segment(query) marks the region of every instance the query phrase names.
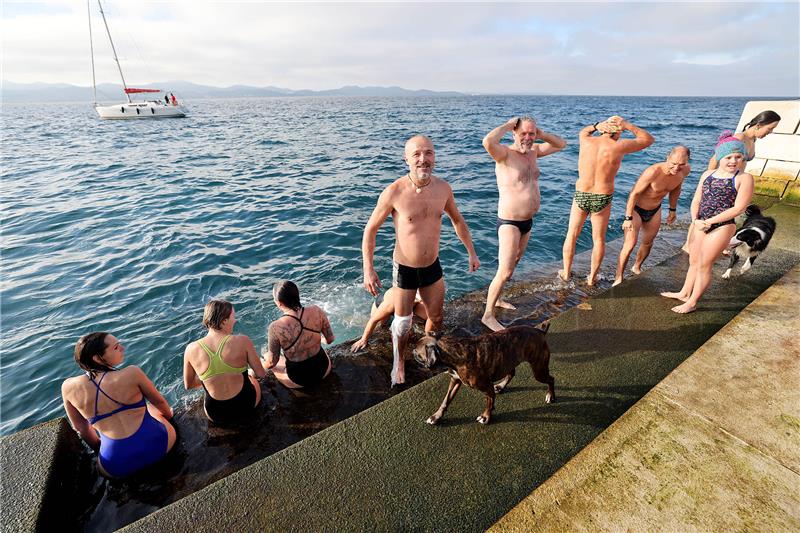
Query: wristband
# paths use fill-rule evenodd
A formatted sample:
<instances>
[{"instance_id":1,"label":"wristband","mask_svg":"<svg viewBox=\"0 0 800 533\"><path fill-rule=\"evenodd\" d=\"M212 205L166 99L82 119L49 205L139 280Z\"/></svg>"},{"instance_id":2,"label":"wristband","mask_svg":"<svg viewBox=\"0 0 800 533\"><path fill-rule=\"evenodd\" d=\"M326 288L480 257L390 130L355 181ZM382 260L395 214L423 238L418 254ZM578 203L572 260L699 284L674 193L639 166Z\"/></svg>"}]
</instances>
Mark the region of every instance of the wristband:
<instances>
[{"instance_id":1,"label":"wristband","mask_svg":"<svg viewBox=\"0 0 800 533\"><path fill-rule=\"evenodd\" d=\"M632 221L634 217L626 215L624 218L625 221Z\"/></svg>"},{"instance_id":2,"label":"wristband","mask_svg":"<svg viewBox=\"0 0 800 533\"><path fill-rule=\"evenodd\" d=\"M674 212L676 212L677 208L675 208L669 207L668 210Z\"/></svg>"}]
</instances>

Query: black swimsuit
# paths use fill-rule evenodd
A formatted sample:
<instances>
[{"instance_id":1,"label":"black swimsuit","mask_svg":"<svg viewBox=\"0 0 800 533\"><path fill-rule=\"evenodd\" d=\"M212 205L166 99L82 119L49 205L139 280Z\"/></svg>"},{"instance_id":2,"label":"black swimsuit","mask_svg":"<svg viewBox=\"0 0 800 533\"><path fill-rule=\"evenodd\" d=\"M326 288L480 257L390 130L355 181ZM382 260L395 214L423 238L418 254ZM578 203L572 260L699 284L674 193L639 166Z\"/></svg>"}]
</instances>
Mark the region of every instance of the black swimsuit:
<instances>
[{"instance_id":1,"label":"black swimsuit","mask_svg":"<svg viewBox=\"0 0 800 533\"><path fill-rule=\"evenodd\" d=\"M321 346L319 352L315 355L302 361L292 361L285 356L287 374L290 380L295 383L304 387L318 383L324 378L329 366L329 359L324 349ZM303 324L302 319L304 308L301 308L300 318L287 314L283 314L298 321L301 325L301 329L297 336L291 344L283 349L284 354L295 345L302 335L304 330L321 335L321 331L315 330L308 328Z\"/></svg>"},{"instance_id":2,"label":"black swimsuit","mask_svg":"<svg viewBox=\"0 0 800 533\"><path fill-rule=\"evenodd\" d=\"M230 399L220 400L213 398L205 387L205 384L201 382L206 393L204 397L204 406L206 413L211 421L218 424L222 424L241 420L251 415L255 409L256 393L255 387L248 377L248 372L245 371L241 373L243 381L242 388L238 394Z\"/></svg>"},{"instance_id":3,"label":"black swimsuit","mask_svg":"<svg viewBox=\"0 0 800 533\"><path fill-rule=\"evenodd\" d=\"M661 209L660 205L653 209L646 209L642 208L635 204L634 209L640 216L643 222L649 222L657 212Z\"/></svg>"}]
</instances>

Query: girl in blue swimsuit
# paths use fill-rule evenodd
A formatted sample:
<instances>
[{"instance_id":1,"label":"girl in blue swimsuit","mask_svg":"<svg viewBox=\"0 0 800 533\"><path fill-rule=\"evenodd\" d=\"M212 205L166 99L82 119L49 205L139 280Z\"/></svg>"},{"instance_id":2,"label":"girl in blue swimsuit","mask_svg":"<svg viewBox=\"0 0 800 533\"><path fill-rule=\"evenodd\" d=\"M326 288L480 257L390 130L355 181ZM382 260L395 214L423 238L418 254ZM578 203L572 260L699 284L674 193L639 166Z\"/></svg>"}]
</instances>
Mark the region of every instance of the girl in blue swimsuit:
<instances>
[{"instance_id":1,"label":"girl in blue swimsuit","mask_svg":"<svg viewBox=\"0 0 800 533\"><path fill-rule=\"evenodd\" d=\"M752 198L754 183L753 176L740 170L747 152L743 141L733 137L723 137L715 149L715 157L720 165L714 170L707 170L701 177L691 205L691 212L693 221L689 265L684 285L679 292L662 292L662 296L680 300L684 303L673 307L672 311L679 313L689 313L695 311L698 300L710 284L714 262L729 243L735 232L734 218L745 211Z\"/></svg>"},{"instance_id":2,"label":"girl in blue swimsuit","mask_svg":"<svg viewBox=\"0 0 800 533\"><path fill-rule=\"evenodd\" d=\"M176 438L175 428L166 420L172 418L172 409L141 369L133 365L120 369L115 369L124 361L124 347L113 335L103 332L96 332L83 336L75 346L74 356L77 363L86 373L66 380L62 385L62 396L66 413L72 425L90 447L98 452L99 469L105 476L126 477L160 460L174 445Z\"/></svg>"}]
</instances>

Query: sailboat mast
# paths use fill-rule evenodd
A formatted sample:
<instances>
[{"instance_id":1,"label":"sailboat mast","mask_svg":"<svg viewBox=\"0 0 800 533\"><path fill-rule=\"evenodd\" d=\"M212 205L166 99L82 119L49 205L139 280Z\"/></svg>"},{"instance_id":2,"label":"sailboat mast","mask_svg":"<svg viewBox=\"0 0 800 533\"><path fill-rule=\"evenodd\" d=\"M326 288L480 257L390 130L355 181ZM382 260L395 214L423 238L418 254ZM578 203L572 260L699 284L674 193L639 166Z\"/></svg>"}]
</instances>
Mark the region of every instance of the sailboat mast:
<instances>
[{"instance_id":1,"label":"sailboat mast","mask_svg":"<svg viewBox=\"0 0 800 533\"><path fill-rule=\"evenodd\" d=\"M115 61L117 64L125 92L126 97L129 103L131 103L131 98L127 91L127 87L118 57L115 48L107 22L106 18L103 11L102 5L100 0L98 0L98 3L100 10L109 39L114 57Z\"/></svg>"},{"instance_id":2,"label":"sailboat mast","mask_svg":"<svg viewBox=\"0 0 800 533\"><path fill-rule=\"evenodd\" d=\"M96 90L96 83L95 68L93 50L93 42L91 22L91 15L90 0L87 0L87 9L89 25L90 46L91 58L92 69L93 87L93 104L96 108L97 103Z\"/></svg>"}]
</instances>

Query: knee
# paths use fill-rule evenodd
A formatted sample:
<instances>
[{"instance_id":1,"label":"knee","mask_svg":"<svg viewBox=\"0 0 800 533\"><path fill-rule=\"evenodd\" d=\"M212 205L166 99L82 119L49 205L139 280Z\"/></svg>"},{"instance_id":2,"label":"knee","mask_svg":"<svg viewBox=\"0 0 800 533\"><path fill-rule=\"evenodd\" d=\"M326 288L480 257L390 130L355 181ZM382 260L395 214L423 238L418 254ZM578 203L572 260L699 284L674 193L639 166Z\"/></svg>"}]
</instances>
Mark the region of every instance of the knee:
<instances>
[{"instance_id":1,"label":"knee","mask_svg":"<svg viewBox=\"0 0 800 533\"><path fill-rule=\"evenodd\" d=\"M648 248L652 247L654 240L652 239L648 240L644 240L642 243L642 246Z\"/></svg>"},{"instance_id":2,"label":"knee","mask_svg":"<svg viewBox=\"0 0 800 533\"><path fill-rule=\"evenodd\" d=\"M502 283L506 283L510 279L512 275L512 270L505 268L499 268L496 274L495 279Z\"/></svg>"},{"instance_id":3,"label":"knee","mask_svg":"<svg viewBox=\"0 0 800 533\"><path fill-rule=\"evenodd\" d=\"M398 338L403 338L408 335L412 327L412 315L405 316L401 316L395 315L392 322L391 329L393 337Z\"/></svg>"}]
</instances>

